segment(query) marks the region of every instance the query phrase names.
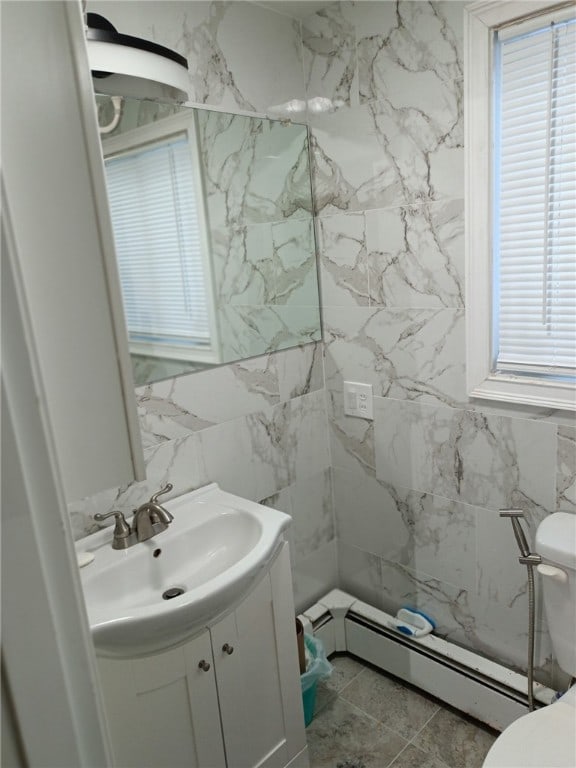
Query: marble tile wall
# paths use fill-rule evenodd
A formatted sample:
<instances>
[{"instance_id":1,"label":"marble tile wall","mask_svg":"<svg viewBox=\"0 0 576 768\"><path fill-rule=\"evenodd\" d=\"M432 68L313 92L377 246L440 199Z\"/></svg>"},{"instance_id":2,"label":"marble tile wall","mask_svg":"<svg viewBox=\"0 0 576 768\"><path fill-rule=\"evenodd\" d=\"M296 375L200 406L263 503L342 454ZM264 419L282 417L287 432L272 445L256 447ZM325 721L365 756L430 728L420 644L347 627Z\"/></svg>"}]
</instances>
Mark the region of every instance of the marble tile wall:
<instances>
[{"instance_id":1,"label":"marble tile wall","mask_svg":"<svg viewBox=\"0 0 576 768\"><path fill-rule=\"evenodd\" d=\"M337 583L336 547L321 344L315 343L164 381L136 390L147 468L147 481L110 490L69 505L73 531L77 540L94 530L93 514L117 508L129 512L168 480L174 484L173 496L215 480L224 489L283 510L293 515L292 551L297 609L305 608ZM89 1L87 10L105 15L121 32L145 37L177 50L189 60L191 100L231 111L266 112L270 106L305 96L299 26L286 16L246 2L200 2L163 0ZM309 287L310 265L298 264L291 246L296 239L310 237L310 229L298 224L298 210L310 210L309 186L299 209L284 210L282 188L277 193L278 208L262 220L255 217L264 178L255 174L249 195L227 195L228 213L238 202L241 215L255 227L251 234L258 237L257 226L264 227L275 257L273 281L276 305L271 327L280 337L292 316L305 328L313 324L299 305ZM302 145L295 143L292 170L285 181L298 189L303 183L301 169ZM242 308L230 303L231 324L243 323ZM230 172L232 158L228 158L224 170ZM211 127L218 125L216 112ZM230 134L223 142L230 147ZM248 355L255 353L250 349L241 350Z\"/></svg>"},{"instance_id":2,"label":"marble tile wall","mask_svg":"<svg viewBox=\"0 0 576 768\"><path fill-rule=\"evenodd\" d=\"M508 521L499 518L498 509L515 506L526 510L532 535L542 517L559 509L576 512L575 483L576 447L573 423L560 413L469 401L465 386L465 332L463 124L463 5L457 1L333 2L302 22L307 98L326 97L337 107L332 112L311 116L315 198L320 252L326 375L340 586L382 609L394 612L403 604L413 604L435 617L442 635L505 663L525 669L528 619L526 569L517 563L517 549ZM372 383L375 397L374 422L343 415L342 387L344 379ZM539 596L537 651L540 679L550 681L556 672Z\"/></svg>"},{"instance_id":3,"label":"marble tile wall","mask_svg":"<svg viewBox=\"0 0 576 768\"><path fill-rule=\"evenodd\" d=\"M321 349L317 343L149 385L136 390L147 472L147 481L109 490L68 505L74 536L79 539L98 529L93 514L118 509L128 514L168 481L174 485L173 497L215 481L225 490L284 511L293 517L291 536L295 591L299 610L312 603L336 583L336 546L330 475L330 462Z\"/></svg>"},{"instance_id":4,"label":"marble tile wall","mask_svg":"<svg viewBox=\"0 0 576 768\"><path fill-rule=\"evenodd\" d=\"M305 341L317 341L321 338L318 299L318 283L312 211L307 131L306 126L199 109L196 116L208 223L211 242L215 307L222 360L235 360L290 347Z\"/></svg>"},{"instance_id":5,"label":"marble tile wall","mask_svg":"<svg viewBox=\"0 0 576 768\"><path fill-rule=\"evenodd\" d=\"M214 479L225 488L292 513L297 605L303 607L335 584L390 612L409 602L434 615L444 636L508 664L525 668L527 632L526 572L519 563L510 525L498 516L499 506L521 505L527 511L532 534L541 517L558 509L576 513L576 429L562 413L469 401L465 393L464 370L462 15L464 3L458 1L334 2L304 20L301 38L291 19L247 3L165 2L89 2L120 27L173 46L190 59L193 100L234 109L261 111L294 98L331 98L335 112L310 116L324 316L324 378L319 344L156 384L137 392L149 471L147 484L105 492L70 509L77 537L87 534L92 524L90 513L117 505L129 508L169 478L183 491ZM342 381L347 378L373 383L376 415L373 422L343 416ZM539 596L537 651L540 679L549 682L555 673Z\"/></svg>"},{"instance_id":6,"label":"marble tile wall","mask_svg":"<svg viewBox=\"0 0 576 768\"><path fill-rule=\"evenodd\" d=\"M302 98L304 93L299 25L288 17L249 2L222 0L88 0L87 10L106 16L122 33L145 37L175 50L188 59L190 83L190 101L220 107L230 112L244 111L266 113L270 106Z\"/></svg>"}]
</instances>

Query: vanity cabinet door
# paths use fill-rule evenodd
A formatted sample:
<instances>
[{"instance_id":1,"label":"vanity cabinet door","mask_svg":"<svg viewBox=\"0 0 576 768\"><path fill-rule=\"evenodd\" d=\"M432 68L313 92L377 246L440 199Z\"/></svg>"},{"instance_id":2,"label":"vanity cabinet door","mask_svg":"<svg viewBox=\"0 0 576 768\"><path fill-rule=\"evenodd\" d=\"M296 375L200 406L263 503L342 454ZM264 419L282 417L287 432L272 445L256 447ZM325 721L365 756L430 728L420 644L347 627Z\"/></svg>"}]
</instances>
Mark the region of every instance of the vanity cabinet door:
<instances>
[{"instance_id":1,"label":"vanity cabinet door","mask_svg":"<svg viewBox=\"0 0 576 768\"><path fill-rule=\"evenodd\" d=\"M301 698L288 548L285 544L271 570L236 610L211 628L211 633L224 741L228 768L284 768L306 745Z\"/></svg>"},{"instance_id":2,"label":"vanity cabinet door","mask_svg":"<svg viewBox=\"0 0 576 768\"><path fill-rule=\"evenodd\" d=\"M154 656L130 660L98 659L116 768L225 768L226 763L223 745L209 632L206 631L184 646Z\"/></svg>"}]
</instances>

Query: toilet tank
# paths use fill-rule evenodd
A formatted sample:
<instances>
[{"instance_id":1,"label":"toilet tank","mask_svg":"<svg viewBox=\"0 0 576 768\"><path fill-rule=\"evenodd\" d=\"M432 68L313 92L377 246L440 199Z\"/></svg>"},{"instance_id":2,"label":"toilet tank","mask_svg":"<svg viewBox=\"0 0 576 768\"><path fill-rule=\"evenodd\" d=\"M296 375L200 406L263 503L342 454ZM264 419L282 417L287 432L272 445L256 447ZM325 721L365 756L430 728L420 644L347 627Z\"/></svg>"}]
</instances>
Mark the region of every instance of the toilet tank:
<instances>
[{"instance_id":1,"label":"toilet tank","mask_svg":"<svg viewBox=\"0 0 576 768\"><path fill-rule=\"evenodd\" d=\"M540 554L545 565L554 566L556 570L550 569L547 575L544 568L540 569L542 577L544 604L552 642L558 663L563 670L572 676L576 676L576 515L562 512L557 512L545 518L538 528L536 536L536 551Z\"/></svg>"}]
</instances>

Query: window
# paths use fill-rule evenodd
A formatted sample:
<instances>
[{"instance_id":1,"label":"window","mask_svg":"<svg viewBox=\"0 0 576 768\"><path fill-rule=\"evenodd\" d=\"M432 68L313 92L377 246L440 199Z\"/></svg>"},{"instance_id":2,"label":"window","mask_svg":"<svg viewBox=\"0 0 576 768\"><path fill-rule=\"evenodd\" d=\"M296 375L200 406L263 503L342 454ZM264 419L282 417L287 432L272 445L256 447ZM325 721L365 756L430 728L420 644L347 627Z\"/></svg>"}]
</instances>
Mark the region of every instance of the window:
<instances>
[{"instance_id":1,"label":"window","mask_svg":"<svg viewBox=\"0 0 576 768\"><path fill-rule=\"evenodd\" d=\"M574 408L576 361L576 23L573 9L553 8L547 2L475 3L468 12L466 53L467 159L467 304L468 382L470 396L563 408ZM531 18L521 17L528 10Z\"/></svg>"},{"instance_id":2,"label":"window","mask_svg":"<svg viewBox=\"0 0 576 768\"><path fill-rule=\"evenodd\" d=\"M188 360L211 360L213 344L204 257L204 213L197 168L193 161L195 146L190 146L195 134L177 123L164 120L143 129L136 129L104 142L105 160L108 193L130 348L132 353Z\"/></svg>"}]
</instances>

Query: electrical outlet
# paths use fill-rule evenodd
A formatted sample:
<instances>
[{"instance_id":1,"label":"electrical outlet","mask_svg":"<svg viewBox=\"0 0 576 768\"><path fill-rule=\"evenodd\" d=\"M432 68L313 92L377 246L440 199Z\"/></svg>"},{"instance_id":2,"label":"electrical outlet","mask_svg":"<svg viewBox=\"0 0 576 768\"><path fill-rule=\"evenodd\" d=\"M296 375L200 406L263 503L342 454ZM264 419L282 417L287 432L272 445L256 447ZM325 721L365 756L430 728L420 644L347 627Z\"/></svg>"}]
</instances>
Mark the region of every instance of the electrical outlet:
<instances>
[{"instance_id":1,"label":"electrical outlet","mask_svg":"<svg viewBox=\"0 0 576 768\"><path fill-rule=\"evenodd\" d=\"M346 415L373 420L373 398L372 385L356 382L344 381L344 411Z\"/></svg>"}]
</instances>

